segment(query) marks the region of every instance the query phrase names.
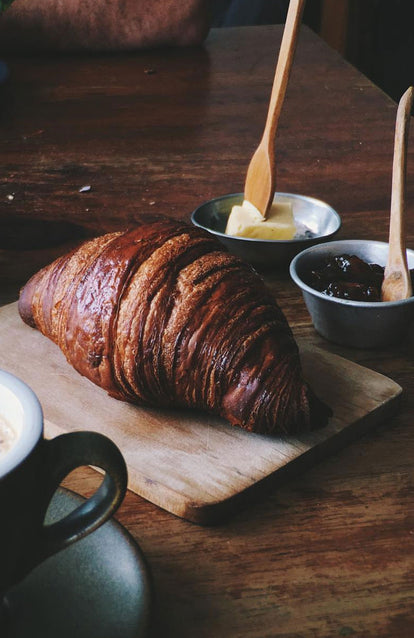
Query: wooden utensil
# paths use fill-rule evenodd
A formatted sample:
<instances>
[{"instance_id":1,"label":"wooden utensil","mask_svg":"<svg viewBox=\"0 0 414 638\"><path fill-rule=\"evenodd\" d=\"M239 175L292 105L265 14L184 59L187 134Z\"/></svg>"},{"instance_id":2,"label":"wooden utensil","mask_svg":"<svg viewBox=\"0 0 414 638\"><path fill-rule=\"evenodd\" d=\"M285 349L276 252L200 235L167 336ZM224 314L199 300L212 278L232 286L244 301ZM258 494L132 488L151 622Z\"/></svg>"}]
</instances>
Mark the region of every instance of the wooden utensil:
<instances>
[{"instance_id":1,"label":"wooden utensil","mask_svg":"<svg viewBox=\"0 0 414 638\"><path fill-rule=\"evenodd\" d=\"M404 230L405 188L407 144L410 120L410 115L413 102L414 88L410 87L403 95L398 106L396 122L392 180L392 187L389 238L389 252L382 285L381 295L382 301L397 301L411 297L413 293L410 274L407 263Z\"/></svg>"},{"instance_id":2,"label":"wooden utensil","mask_svg":"<svg viewBox=\"0 0 414 638\"><path fill-rule=\"evenodd\" d=\"M279 54L274 79L265 128L261 141L252 158L249 165L245 182L244 197L258 209L261 214L265 217L273 199L275 188L275 173L274 140L293 60L302 14L306 0L291 0L290 2Z\"/></svg>"}]
</instances>

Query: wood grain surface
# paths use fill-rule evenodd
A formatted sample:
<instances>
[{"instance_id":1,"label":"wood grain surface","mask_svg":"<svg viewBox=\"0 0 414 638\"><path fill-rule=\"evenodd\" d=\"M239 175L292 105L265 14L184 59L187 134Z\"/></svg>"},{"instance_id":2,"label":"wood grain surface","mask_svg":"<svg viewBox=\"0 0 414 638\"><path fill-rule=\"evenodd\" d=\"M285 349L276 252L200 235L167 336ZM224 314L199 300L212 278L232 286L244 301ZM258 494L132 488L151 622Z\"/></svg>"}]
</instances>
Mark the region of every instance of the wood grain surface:
<instances>
[{"instance_id":1,"label":"wood grain surface","mask_svg":"<svg viewBox=\"0 0 414 638\"><path fill-rule=\"evenodd\" d=\"M333 415L327 426L306 435L280 438L249 433L202 412L137 407L114 399L80 375L67 363L63 354L48 338L22 323L15 303L0 309L0 367L24 380L36 393L42 405L46 422L45 431L48 438L70 431L89 430L104 433L117 444L127 462L130 489L170 512L197 523L208 524L229 516L246 498L252 489L261 487L267 479L276 480L299 472L327 454L339 449L353 438L360 436L395 410L401 387L386 377L332 354L304 345L301 353L305 376L309 378L317 395L331 407Z\"/></svg>"},{"instance_id":2,"label":"wood grain surface","mask_svg":"<svg viewBox=\"0 0 414 638\"><path fill-rule=\"evenodd\" d=\"M0 300L4 303L17 299L19 285L41 264L64 251L79 236L126 226L149 210L187 219L198 203L224 193L241 192L248 164L263 128L282 30L280 26L212 30L204 48L188 50L163 50L114 55L9 58L10 80L0 90ZM333 352L393 379L404 388L399 412L362 437L277 489L270 484L247 506L217 526L203 527L173 516L130 491L116 516L142 546L152 571L155 596L152 638L337 638L345 635L361 638L411 638L414 606L413 549L414 348L412 339L388 350L357 350L331 345L315 333L301 296L285 271L264 274L299 339L326 352ZM277 146L279 190L320 197L339 211L343 224L338 238L367 238L387 241L396 104L305 27L300 37L279 129ZM414 135L410 132L407 169L407 246L414 249ZM65 485L86 496L101 482L95 470L84 468L69 476Z\"/></svg>"}]
</instances>

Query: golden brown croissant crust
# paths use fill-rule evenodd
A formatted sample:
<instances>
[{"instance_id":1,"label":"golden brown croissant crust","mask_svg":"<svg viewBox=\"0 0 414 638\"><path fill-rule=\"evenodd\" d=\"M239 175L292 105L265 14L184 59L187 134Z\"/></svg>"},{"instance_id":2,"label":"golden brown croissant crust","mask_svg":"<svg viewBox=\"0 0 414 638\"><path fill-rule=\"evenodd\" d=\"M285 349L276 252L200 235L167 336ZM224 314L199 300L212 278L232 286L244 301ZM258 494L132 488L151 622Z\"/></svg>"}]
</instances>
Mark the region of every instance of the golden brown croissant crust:
<instances>
[{"instance_id":1,"label":"golden brown croissant crust","mask_svg":"<svg viewBox=\"0 0 414 638\"><path fill-rule=\"evenodd\" d=\"M223 417L235 425L260 433L290 433L325 424L329 411L312 393L303 380L297 346L284 316L258 274L248 265L224 251L213 236L185 223L161 218L124 232L115 232L91 240L36 273L22 290L19 302L19 312L26 323L37 328L56 343L76 370L117 398L135 403L159 406L182 406L206 409Z\"/></svg>"}]
</instances>

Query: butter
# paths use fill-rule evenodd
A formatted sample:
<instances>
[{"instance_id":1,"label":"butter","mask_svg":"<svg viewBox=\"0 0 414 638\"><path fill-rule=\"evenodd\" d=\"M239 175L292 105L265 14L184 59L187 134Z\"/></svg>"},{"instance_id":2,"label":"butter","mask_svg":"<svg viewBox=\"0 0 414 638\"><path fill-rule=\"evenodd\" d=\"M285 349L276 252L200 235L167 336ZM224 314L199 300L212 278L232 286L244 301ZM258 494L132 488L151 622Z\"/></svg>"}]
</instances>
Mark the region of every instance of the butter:
<instances>
[{"instance_id":1,"label":"butter","mask_svg":"<svg viewBox=\"0 0 414 638\"><path fill-rule=\"evenodd\" d=\"M233 207L229 216L225 232L225 234L240 237L273 240L291 240L294 236L296 232L296 228L293 215L292 204L289 202L283 202L273 203L265 220L256 207L248 201L244 200L241 206L237 205Z\"/></svg>"}]
</instances>

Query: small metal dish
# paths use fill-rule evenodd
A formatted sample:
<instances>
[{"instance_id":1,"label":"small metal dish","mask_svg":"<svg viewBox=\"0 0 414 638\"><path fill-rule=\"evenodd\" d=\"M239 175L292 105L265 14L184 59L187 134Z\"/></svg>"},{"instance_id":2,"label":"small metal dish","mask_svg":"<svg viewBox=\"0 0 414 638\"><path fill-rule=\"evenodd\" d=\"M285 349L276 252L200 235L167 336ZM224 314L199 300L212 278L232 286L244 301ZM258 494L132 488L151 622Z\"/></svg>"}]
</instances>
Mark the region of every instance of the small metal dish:
<instances>
[{"instance_id":1,"label":"small metal dish","mask_svg":"<svg viewBox=\"0 0 414 638\"><path fill-rule=\"evenodd\" d=\"M255 266L263 268L287 265L297 253L308 247L330 239L339 229L341 225L341 219L337 212L327 204L311 197L287 193L275 193L274 201L292 203L294 217L302 232L301 237L290 240L262 240L225 235L227 220L233 206L242 203L244 196L242 192L219 197L202 204L191 214L191 219L194 224L212 233L227 247L229 251Z\"/></svg>"},{"instance_id":2,"label":"small metal dish","mask_svg":"<svg viewBox=\"0 0 414 638\"><path fill-rule=\"evenodd\" d=\"M355 255L367 263L375 263L385 267L388 253L388 243L365 240L343 240L312 247L303 251L294 258L290 266L290 274L294 282L301 288L304 299L316 330L325 338L341 345L359 348L378 348L393 345L409 337L409 331L414 321L414 297L396 302L370 302L346 300L328 296L316 290L307 284L311 270L320 267L326 258L344 254ZM407 250L408 267L414 269L414 250Z\"/></svg>"}]
</instances>

